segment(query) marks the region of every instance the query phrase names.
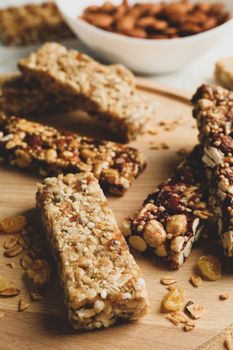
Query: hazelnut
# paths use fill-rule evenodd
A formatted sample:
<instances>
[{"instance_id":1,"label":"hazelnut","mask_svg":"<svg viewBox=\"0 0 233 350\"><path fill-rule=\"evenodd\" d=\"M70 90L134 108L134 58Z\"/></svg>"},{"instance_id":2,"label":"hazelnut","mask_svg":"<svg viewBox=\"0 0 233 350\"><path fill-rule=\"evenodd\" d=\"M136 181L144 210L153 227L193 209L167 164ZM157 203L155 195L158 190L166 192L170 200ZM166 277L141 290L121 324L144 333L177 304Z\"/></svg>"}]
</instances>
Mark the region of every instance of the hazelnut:
<instances>
[{"instance_id":1,"label":"hazelnut","mask_svg":"<svg viewBox=\"0 0 233 350\"><path fill-rule=\"evenodd\" d=\"M187 230L187 219L185 215L183 214L177 214L179 215L174 215L170 217L167 219L166 228L167 232L173 234L174 236L183 235L184 235Z\"/></svg>"},{"instance_id":2,"label":"hazelnut","mask_svg":"<svg viewBox=\"0 0 233 350\"><path fill-rule=\"evenodd\" d=\"M166 233L161 223L156 220L151 220L146 224L144 232L144 235L143 235L147 243L152 247L158 247L165 241L166 237Z\"/></svg>"}]
</instances>

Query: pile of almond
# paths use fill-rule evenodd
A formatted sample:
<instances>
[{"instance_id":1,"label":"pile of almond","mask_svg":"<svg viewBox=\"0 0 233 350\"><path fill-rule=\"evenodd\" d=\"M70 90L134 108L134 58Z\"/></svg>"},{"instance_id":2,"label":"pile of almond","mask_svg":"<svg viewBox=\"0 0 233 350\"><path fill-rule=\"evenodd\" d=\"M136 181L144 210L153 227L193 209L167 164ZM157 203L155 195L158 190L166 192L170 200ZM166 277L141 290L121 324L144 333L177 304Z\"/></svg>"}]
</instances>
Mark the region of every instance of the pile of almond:
<instances>
[{"instance_id":1,"label":"pile of almond","mask_svg":"<svg viewBox=\"0 0 233 350\"><path fill-rule=\"evenodd\" d=\"M121 4L117 6L110 2L106 2L101 6L94 5L87 7L80 18L93 25L108 31L137 38L148 39L165 39L183 37L200 33L208 30L220 25L229 19L229 13L226 12L222 3L211 3L203 2L193 3L189 0L183 0L166 3L137 3L133 6L129 5L127 0L123 0Z\"/></svg>"}]
</instances>

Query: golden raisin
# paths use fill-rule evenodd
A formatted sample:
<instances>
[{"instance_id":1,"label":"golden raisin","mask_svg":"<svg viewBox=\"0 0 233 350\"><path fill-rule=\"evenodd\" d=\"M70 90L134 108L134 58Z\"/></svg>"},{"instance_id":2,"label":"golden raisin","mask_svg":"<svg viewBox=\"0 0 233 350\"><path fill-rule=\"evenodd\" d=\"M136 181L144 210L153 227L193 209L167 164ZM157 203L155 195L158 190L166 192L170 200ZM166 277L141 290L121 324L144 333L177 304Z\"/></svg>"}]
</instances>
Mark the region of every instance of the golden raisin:
<instances>
[{"instance_id":1,"label":"golden raisin","mask_svg":"<svg viewBox=\"0 0 233 350\"><path fill-rule=\"evenodd\" d=\"M27 222L26 217L24 216L12 216L14 217L9 217L4 219L0 221L0 231L4 233L16 233L20 231L26 226Z\"/></svg>"},{"instance_id":2,"label":"golden raisin","mask_svg":"<svg viewBox=\"0 0 233 350\"><path fill-rule=\"evenodd\" d=\"M171 311L176 312L174 311L179 311L183 308L184 304L185 294L184 288L178 286L171 289L164 297L162 302L162 306L164 310L169 312Z\"/></svg>"},{"instance_id":3,"label":"golden raisin","mask_svg":"<svg viewBox=\"0 0 233 350\"><path fill-rule=\"evenodd\" d=\"M215 281L221 278L222 274L222 269L220 261L215 257L210 255L205 255L207 256L201 256L198 261L198 266L203 276L204 277L209 280L214 281Z\"/></svg>"}]
</instances>

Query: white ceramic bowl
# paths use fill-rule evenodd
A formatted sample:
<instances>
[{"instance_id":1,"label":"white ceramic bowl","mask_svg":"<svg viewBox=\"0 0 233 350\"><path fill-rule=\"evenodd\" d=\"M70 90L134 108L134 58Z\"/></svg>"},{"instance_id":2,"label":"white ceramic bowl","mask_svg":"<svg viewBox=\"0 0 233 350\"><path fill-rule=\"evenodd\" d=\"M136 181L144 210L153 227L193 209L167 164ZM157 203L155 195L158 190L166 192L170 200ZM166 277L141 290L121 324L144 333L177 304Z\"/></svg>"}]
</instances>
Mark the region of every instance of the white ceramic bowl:
<instances>
[{"instance_id":1,"label":"white ceramic bowl","mask_svg":"<svg viewBox=\"0 0 233 350\"><path fill-rule=\"evenodd\" d=\"M233 31L233 18L220 26L203 33L183 38L159 40L138 39L108 32L93 26L77 18L87 6L95 4L102 4L105 0L57 0L57 4L65 20L74 32L80 39L84 43L101 57L111 63L122 63L135 72L144 74L165 73L181 69L188 65L192 61L209 50L226 36L229 35L229 43L231 42ZM224 4L233 17L233 0L221 0ZM147 0L130 0L129 3L142 2L150 2ZM121 3L121 0L112 0L113 3L117 4ZM217 0L204 0L212 3ZM154 0L155 3L161 0ZM172 0L165 0L168 2Z\"/></svg>"}]
</instances>

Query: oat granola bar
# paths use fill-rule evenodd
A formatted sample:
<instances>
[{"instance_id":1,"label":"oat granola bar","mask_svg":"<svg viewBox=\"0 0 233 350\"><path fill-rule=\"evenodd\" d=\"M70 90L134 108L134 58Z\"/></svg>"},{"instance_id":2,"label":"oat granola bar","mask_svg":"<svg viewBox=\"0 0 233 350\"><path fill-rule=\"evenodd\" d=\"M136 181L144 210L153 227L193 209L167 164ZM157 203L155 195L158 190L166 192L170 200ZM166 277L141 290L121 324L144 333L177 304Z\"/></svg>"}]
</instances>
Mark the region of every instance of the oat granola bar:
<instances>
[{"instance_id":1,"label":"oat granola bar","mask_svg":"<svg viewBox=\"0 0 233 350\"><path fill-rule=\"evenodd\" d=\"M3 83L1 88L2 98L2 107L4 111L8 114L15 115L31 116L54 113L58 113L62 112L71 111L78 108L75 101L60 97L59 99L57 95L50 92L41 87L39 82L35 80L20 75L8 79Z\"/></svg>"},{"instance_id":2,"label":"oat granola bar","mask_svg":"<svg viewBox=\"0 0 233 350\"><path fill-rule=\"evenodd\" d=\"M146 294L145 283L138 266L129 252L127 245L117 225L113 214L95 177L90 173L60 175L56 178L47 178L39 187L37 195L37 206L40 211L45 231L58 265L60 278L65 294L65 300L69 315L69 319L74 328L90 330L96 328L108 327L121 320L136 320L146 314L148 304Z\"/></svg>"},{"instance_id":3,"label":"oat granola bar","mask_svg":"<svg viewBox=\"0 0 233 350\"><path fill-rule=\"evenodd\" d=\"M24 6L4 8L0 9L0 38L3 43L7 45L26 45L38 42L42 42L52 40L70 38L74 36L71 31L63 20L59 12L55 3L51 2L46 2L41 4L28 4Z\"/></svg>"},{"instance_id":4,"label":"oat granola bar","mask_svg":"<svg viewBox=\"0 0 233 350\"><path fill-rule=\"evenodd\" d=\"M129 72L124 67L119 65L111 66L106 66L99 63L88 56L81 53L75 50L69 50L57 43L47 43L38 50L19 62L19 67L23 74L39 81L44 86L60 96L66 96L74 98L78 102L79 108L87 112L105 126L108 126L117 136L120 141L126 142L136 138L137 134L141 133L147 121L153 115L153 110L136 90L133 77L129 78Z\"/></svg>"},{"instance_id":5,"label":"oat granola bar","mask_svg":"<svg viewBox=\"0 0 233 350\"><path fill-rule=\"evenodd\" d=\"M205 177L204 170L201 163L201 148L197 146L186 159L176 169L171 177L165 182L159 185L157 190L148 196L143 205L142 209L137 212L136 215L125 222L124 233L129 244L138 251L158 256L164 258L172 268L179 268L190 253L193 245L199 237L205 221L211 215L207 206L208 195L205 183Z\"/></svg>"},{"instance_id":6,"label":"oat granola bar","mask_svg":"<svg viewBox=\"0 0 233 350\"><path fill-rule=\"evenodd\" d=\"M226 256L233 257L233 170L232 166L233 162L233 141L232 137L233 129L233 93L223 88L209 85L203 85L197 91L193 98L194 108L193 114L197 121L199 132L199 139L204 151L202 159L206 172L209 183L210 191L210 203L217 218L219 235Z\"/></svg>"},{"instance_id":7,"label":"oat granola bar","mask_svg":"<svg viewBox=\"0 0 233 350\"><path fill-rule=\"evenodd\" d=\"M27 168L43 176L55 176L60 173L74 173L84 171L92 171L99 180L102 187L106 191L116 195L123 195L125 191L129 188L132 182L145 167L145 161L140 153L136 149L112 142L96 140L80 136L70 132L61 132L52 127L47 126L13 116L7 118L2 113L0 116L0 158L10 164L22 168Z\"/></svg>"}]
</instances>

